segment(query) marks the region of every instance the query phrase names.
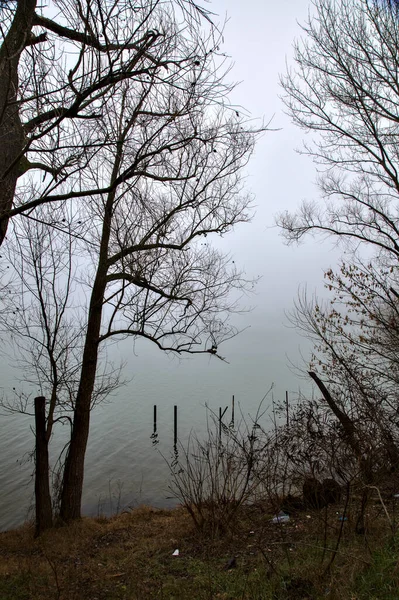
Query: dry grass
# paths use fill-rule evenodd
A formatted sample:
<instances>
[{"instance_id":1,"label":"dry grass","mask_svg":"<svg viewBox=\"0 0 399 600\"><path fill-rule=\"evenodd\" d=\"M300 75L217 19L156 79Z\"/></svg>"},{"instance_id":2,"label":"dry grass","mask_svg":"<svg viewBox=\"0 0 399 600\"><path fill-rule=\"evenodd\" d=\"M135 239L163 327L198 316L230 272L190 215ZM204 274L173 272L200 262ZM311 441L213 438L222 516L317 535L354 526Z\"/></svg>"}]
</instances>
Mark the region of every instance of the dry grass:
<instances>
[{"instance_id":1,"label":"dry grass","mask_svg":"<svg viewBox=\"0 0 399 600\"><path fill-rule=\"evenodd\" d=\"M270 507L260 505L243 508L232 531L222 538L209 539L195 531L187 513L181 509L165 511L143 507L110 519L85 519L70 526L51 530L35 541L31 526L0 534L0 600L115 600L178 599L261 600L340 599L363 600L368 599L391 600L399 598L399 582L398 551L387 544L394 541L388 530L385 516L376 502L369 515L371 530L366 538L354 534L350 511L348 521L344 522L341 543L331 568L327 570L342 523L339 518L340 507L330 507L326 514L324 510L294 514L286 525L272 525ZM236 556L236 568L224 569L227 561ZM171 556L176 547L180 552L179 558Z\"/></svg>"}]
</instances>

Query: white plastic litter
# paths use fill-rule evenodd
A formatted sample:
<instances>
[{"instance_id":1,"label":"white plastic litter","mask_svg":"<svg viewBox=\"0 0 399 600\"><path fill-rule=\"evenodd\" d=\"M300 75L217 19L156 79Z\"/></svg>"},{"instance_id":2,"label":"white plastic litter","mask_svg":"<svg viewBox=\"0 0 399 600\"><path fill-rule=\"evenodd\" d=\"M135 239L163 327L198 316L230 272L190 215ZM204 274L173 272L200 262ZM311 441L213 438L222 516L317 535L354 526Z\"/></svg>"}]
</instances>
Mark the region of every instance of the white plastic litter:
<instances>
[{"instance_id":1,"label":"white plastic litter","mask_svg":"<svg viewBox=\"0 0 399 600\"><path fill-rule=\"evenodd\" d=\"M275 524L285 523L289 521L290 519L289 515L288 515L281 511L275 517L271 519L271 522Z\"/></svg>"},{"instance_id":2,"label":"white plastic litter","mask_svg":"<svg viewBox=\"0 0 399 600\"><path fill-rule=\"evenodd\" d=\"M176 549L172 554L172 556L179 556L179 549Z\"/></svg>"}]
</instances>

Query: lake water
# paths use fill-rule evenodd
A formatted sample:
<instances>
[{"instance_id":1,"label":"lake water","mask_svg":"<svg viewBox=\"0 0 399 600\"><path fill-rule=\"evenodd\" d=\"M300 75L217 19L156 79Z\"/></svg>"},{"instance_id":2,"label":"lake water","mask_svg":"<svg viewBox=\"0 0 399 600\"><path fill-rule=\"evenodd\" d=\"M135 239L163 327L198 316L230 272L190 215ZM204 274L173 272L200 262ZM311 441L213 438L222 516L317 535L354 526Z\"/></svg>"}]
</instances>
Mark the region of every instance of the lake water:
<instances>
[{"instance_id":1,"label":"lake water","mask_svg":"<svg viewBox=\"0 0 399 600\"><path fill-rule=\"evenodd\" d=\"M286 353L292 346L292 332L276 323L275 327L253 327L225 345L223 351L229 359L228 364L207 356L199 356L180 361L162 354L148 343L136 345L136 355L126 341L117 347L117 352L127 363L125 372L130 382L120 389L112 401L99 406L93 411L86 463L83 508L85 514L107 513L118 508L145 503L161 507L173 506L174 501L168 488L168 470L165 460L171 457L173 448L173 406L178 405L178 438L184 442L194 428L200 437L206 433L206 402L216 413L220 407L231 406L231 396L235 395L237 414L241 408L244 415L254 414L260 401L274 381L276 385L273 391L276 400L284 398L285 390L293 392L303 385L288 368ZM26 519L33 500L33 463L26 459L26 453L32 450L34 443L32 418L20 415L0 416L0 530L20 525ZM50 451L53 456L66 438L67 428L58 425ZM158 444L154 446L151 441L154 403L157 405ZM2 380L10 379L10 370L2 373ZM267 427L267 416L263 421Z\"/></svg>"}]
</instances>

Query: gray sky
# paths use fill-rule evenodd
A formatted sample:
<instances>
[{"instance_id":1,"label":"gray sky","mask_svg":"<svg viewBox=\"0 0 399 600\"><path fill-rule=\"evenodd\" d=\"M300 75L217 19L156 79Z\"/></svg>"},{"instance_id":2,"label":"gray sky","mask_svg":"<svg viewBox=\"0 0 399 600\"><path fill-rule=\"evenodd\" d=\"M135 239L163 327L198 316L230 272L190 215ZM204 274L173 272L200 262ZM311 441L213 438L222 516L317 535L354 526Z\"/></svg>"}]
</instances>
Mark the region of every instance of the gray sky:
<instances>
[{"instance_id":1,"label":"gray sky","mask_svg":"<svg viewBox=\"0 0 399 600\"><path fill-rule=\"evenodd\" d=\"M234 63L230 76L233 80L241 82L230 97L232 101L246 108L252 117L264 118L266 122L273 118L270 127L279 130L267 132L258 143L255 154L248 167L247 188L255 194L256 214L252 223L239 227L225 241L226 248L233 253L236 262L244 266L250 275L262 277L255 296L248 301L255 306L252 314L242 316L242 322L251 324L251 328L226 347L226 355L245 376L248 370L248 358L250 354L255 388L259 390L259 379L274 382L279 393L285 389L296 389L297 383L287 366L286 354L296 363L299 345L306 351L306 344L295 331L286 328L287 322L283 311L289 311L300 286L307 285L310 292L316 289L323 295L323 271L337 262L340 252L333 248L332 241L308 238L300 247L287 247L274 223L274 217L278 211L295 209L303 199L317 198L319 194L315 185L316 169L311 159L294 151L301 146L304 133L292 124L279 97L282 93L278 75L285 72L287 63L292 64L292 42L302 34L298 22L306 22L309 5L308 0L282 0L276 4L254 0L215 0L208 5L218 15L222 24L226 15L228 20L224 29L224 44L221 49L231 56Z\"/></svg>"}]
</instances>

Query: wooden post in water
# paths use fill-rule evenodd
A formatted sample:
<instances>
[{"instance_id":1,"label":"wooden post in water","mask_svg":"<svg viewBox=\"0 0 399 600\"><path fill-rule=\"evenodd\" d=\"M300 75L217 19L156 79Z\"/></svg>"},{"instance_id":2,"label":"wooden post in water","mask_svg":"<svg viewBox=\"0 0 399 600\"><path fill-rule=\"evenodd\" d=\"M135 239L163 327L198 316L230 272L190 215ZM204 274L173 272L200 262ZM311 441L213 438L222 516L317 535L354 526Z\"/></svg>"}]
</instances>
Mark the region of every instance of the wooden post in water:
<instances>
[{"instance_id":1,"label":"wooden post in water","mask_svg":"<svg viewBox=\"0 0 399 600\"><path fill-rule=\"evenodd\" d=\"M151 441L152 439L152 444L154 445L158 444L159 440L158 441L157 426L157 405L153 405L153 431L151 435L150 436Z\"/></svg>"},{"instance_id":2,"label":"wooden post in water","mask_svg":"<svg viewBox=\"0 0 399 600\"><path fill-rule=\"evenodd\" d=\"M177 405L174 405L174 445L176 449L177 443Z\"/></svg>"},{"instance_id":3,"label":"wooden post in water","mask_svg":"<svg viewBox=\"0 0 399 600\"><path fill-rule=\"evenodd\" d=\"M48 443L46 435L45 397L40 397L34 398L35 420L35 463L35 511L36 523L35 536L39 535L46 529L51 528L53 524L51 499L49 483L49 470Z\"/></svg>"},{"instance_id":4,"label":"wooden post in water","mask_svg":"<svg viewBox=\"0 0 399 600\"><path fill-rule=\"evenodd\" d=\"M286 420L287 428L289 425L289 406L288 391L286 391Z\"/></svg>"},{"instance_id":5,"label":"wooden post in water","mask_svg":"<svg viewBox=\"0 0 399 600\"><path fill-rule=\"evenodd\" d=\"M225 414L228 409L228 407L227 405L223 411L222 412L222 407L219 407L219 442L221 442L222 430L222 420Z\"/></svg>"},{"instance_id":6,"label":"wooden post in water","mask_svg":"<svg viewBox=\"0 0 399 600\"><path fill-rule=\"evenodd\" d=\"M232 409L231 424L232 428L234 428L235 418L235 397L236 396L232 395Z\"/></svg>"}]
</instances>

